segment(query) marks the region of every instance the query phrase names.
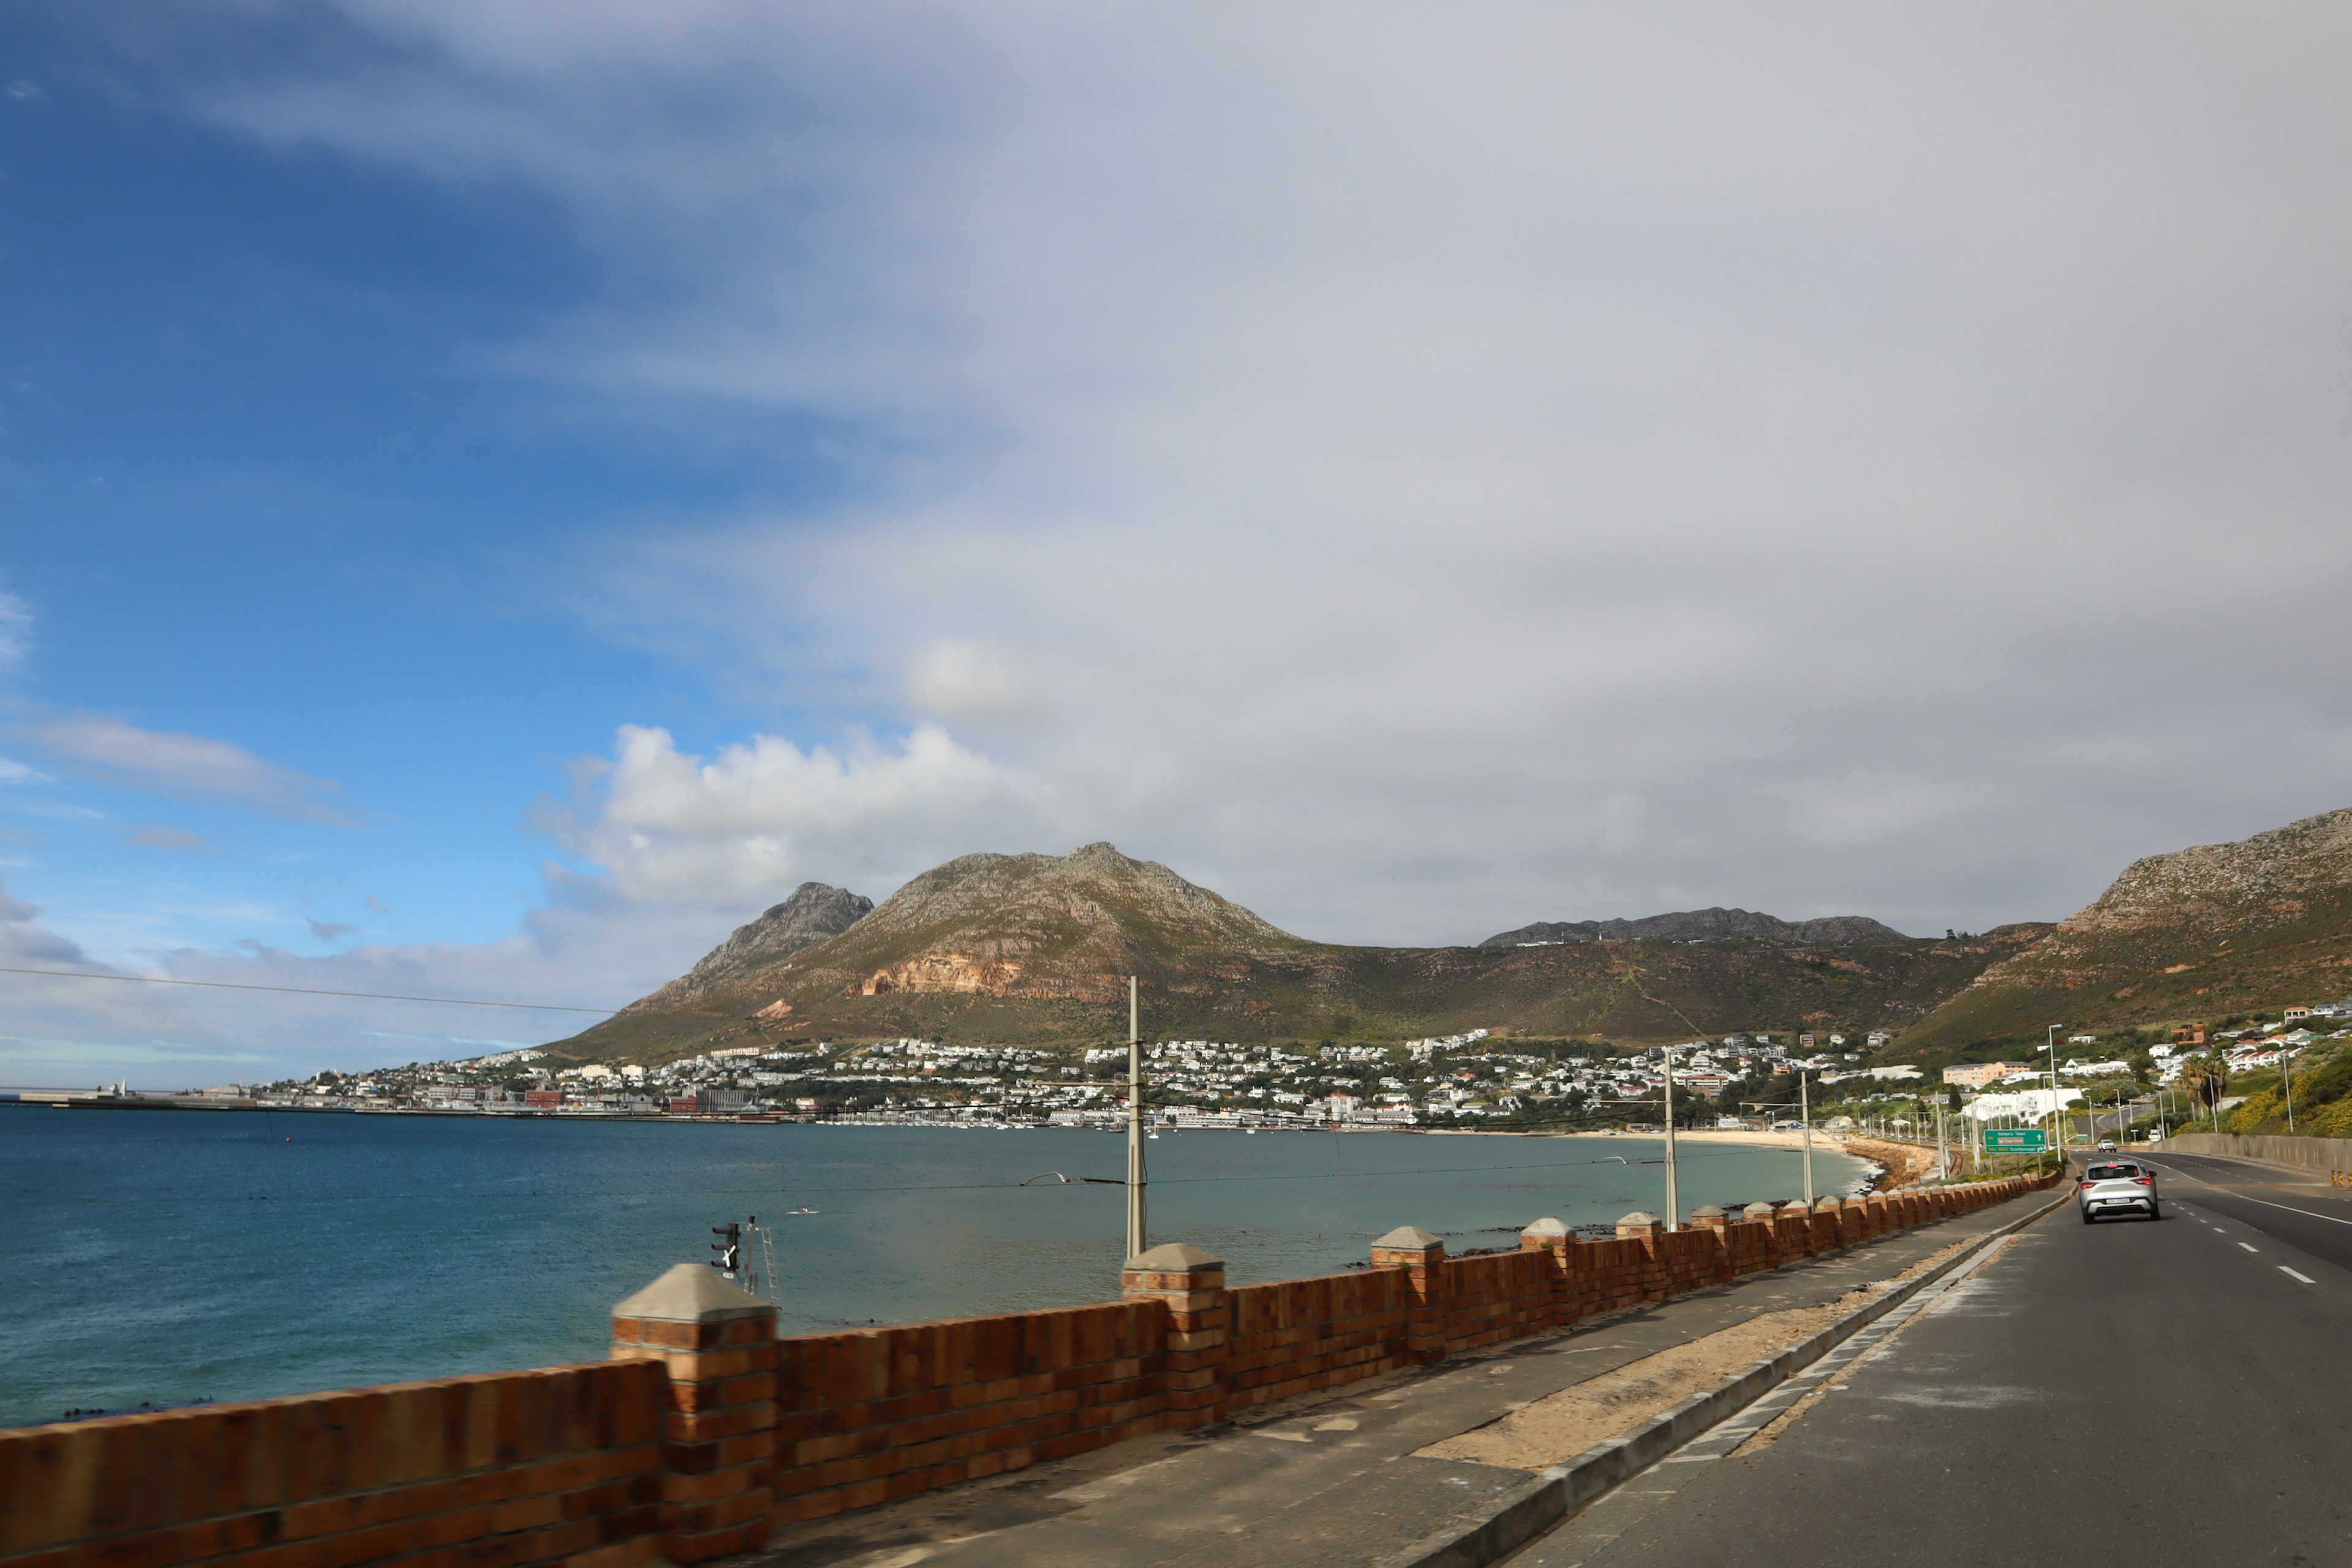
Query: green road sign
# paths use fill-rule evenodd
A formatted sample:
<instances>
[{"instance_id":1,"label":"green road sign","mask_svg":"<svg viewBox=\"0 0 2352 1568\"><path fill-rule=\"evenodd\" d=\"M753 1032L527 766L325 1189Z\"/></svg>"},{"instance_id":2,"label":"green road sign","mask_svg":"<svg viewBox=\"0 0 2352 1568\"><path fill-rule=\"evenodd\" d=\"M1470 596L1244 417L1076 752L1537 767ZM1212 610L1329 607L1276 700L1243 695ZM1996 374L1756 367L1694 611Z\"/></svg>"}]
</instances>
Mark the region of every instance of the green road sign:
<instances>
[{"instance_id":1,"label":"green road sign","mask_svg":"<svg viewBox=\"0 0 2352 1568\"><path fill-rule=\"evenodd\" d=\"M2048 1134L2046 1129L2028 1128L2024 1129L1987 1129L1983 1135L1983 1147L1989 1152L2038 1152L2048 1149Z\"/></svg>"}]
</instances>

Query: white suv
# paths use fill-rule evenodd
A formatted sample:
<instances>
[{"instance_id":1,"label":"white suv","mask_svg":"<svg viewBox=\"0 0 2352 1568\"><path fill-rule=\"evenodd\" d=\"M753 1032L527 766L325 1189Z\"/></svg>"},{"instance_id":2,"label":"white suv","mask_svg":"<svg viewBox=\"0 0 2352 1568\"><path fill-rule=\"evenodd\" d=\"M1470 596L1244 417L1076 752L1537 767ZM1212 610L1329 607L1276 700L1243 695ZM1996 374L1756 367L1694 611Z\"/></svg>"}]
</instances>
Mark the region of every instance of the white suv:
<instances>
[{"instance_id":1,"label":"white suv","mask_svg":"<svg viewBox=\"0 0 2352 1568\"><path fill-rule=\"evenodd\" d=\"M2086 1224L2113 1214L2141 1214L2151 1219L2162 1218L2153 1170L2133 1162L2100 1161L2089 1164L2077 1190L2082 1220Z\"/></svg>"}]
</instances>

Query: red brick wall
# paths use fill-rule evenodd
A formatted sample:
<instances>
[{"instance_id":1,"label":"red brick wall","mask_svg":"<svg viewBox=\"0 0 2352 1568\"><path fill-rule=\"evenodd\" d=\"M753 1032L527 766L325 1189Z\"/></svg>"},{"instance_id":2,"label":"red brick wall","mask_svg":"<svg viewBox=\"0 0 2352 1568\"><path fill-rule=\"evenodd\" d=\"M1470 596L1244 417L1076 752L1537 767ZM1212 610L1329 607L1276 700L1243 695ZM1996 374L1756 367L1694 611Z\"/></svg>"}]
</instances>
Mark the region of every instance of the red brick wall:
<instances>
[{"instance_id":1,"label":"red brick wall","mask_svg":"<svg viewBox=\"0 0 2352 1568\"><path fill-rule=\"evenodd\" d=\"M1548 1259L1537 1253L1522 1251L1449 1260L1444 1289L1446 1352L1452 1353L1551 1328L1555 1320L1554 1283Z\"/></svg>"},{"instance_id":2,"label":"red brick wall","mask_svg":"<svg viewBox=\"0 0 2352 1568\"><path fill-rule=\"evenodd\" d=\"M657 1413L662 1370L656 1365L610 1363L458 1378L0 1432L0 1560L16 1568L152 1568L199 1562L228 1568L331 1568L385 1562L508 1565L568 1563L578 1568L614 1568L654 1560L661 1479Z\"/></svg>"},{"instance_id":3,"label":"red brick wall","mask_svg":"<svg viewBox=\"0 0 2352 1568\"><path fill-rule=\"evenodd\" d=\"M1097 1447L1159 1428L1167 1313L1157 1300L1129 1301L779 1340L774 1518L778 1523L822 1516Z\"/></svg>"},{"instance_id":4,"label":"red brick wall","mask_svg":"<svg viewBox=\"0 0 2352 1568\"><path fill-rule=\"evenodd\" d=\"M1231 1336L1224 1367L1229 1409L1236 1409L1369 1377L1401 1366L1407 1307L1399 1269L1381 1269L1244 1287L1231 1289Z\"/></svg>"}]
</instances>

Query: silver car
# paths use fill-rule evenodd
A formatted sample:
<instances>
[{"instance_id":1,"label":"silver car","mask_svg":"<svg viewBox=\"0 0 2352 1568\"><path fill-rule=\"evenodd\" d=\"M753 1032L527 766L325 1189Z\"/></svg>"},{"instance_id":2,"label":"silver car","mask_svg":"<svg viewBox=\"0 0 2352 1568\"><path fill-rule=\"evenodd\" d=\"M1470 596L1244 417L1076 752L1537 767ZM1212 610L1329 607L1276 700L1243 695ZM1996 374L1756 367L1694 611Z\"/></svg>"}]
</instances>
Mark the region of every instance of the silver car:
<instances>
[{"instance_id":1,"label":"silver car","mask_svg":"<svg viewBox=\"0 0 2352 1568\"><path fill-rule=\"evenodd\" d=\"M2137 1214L2153 1219L2162 1219L2154 1171L2130 1161L2099 1160L2089 1164L2078 1186L2078 1203L2084 1225L2112 1215Z\"/></svg>"}]
</instances>

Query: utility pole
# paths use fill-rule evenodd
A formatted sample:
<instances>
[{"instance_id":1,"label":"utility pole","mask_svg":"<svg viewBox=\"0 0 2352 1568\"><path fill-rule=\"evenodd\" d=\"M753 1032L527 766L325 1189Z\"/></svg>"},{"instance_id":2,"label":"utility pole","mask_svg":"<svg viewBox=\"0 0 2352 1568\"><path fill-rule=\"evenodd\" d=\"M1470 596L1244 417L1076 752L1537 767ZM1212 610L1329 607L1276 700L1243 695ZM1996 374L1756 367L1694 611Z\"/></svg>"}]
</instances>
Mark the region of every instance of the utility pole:
<instances>
[{"instance_id":1,"label":"utility pole","mask_svg":"<svg viewBox=\"0 0 2352 1568\"><path fill-rule=\"evenodd\" d=\"M2284 1079L2289 1134L2293 1136L2295 1132L2294 1106L2292 1093L2291 1049L2282 1047L2281 1063Z\"/></svg>"},{"instance_id":2,"label":"utility pole","mask_svg":"<svg viewBox=\"0 0 2352 1568\"><path fill-rule=\"evenodd\" d=\"M1665 1130L1666 1230L1671 1233L1679 1230L1679 1216L1674 1098L1672 1077L1672 1046L1664 1048L1664 1098Z\"/></svg>"},{"instance_id":3,"label":"utility pole","mask_svg":"<svg viewBox=\"0 0 2352 1568\"><path fill-rule=\"evenodd\" d=\"M1143 1136L1142 1076L1139 1023L1139 1017L1138 978L1130 975L1129 1063L1127 1195L1127 1257L1131 1259L1140 1256L1146 1248L1146 1174Z\"/></svg>"},{"instance_id":4,"label":"utility pole","mask_svg":"<svg viewBox=\"0 0 2352 1568\"><path fill-rule=\"evenodd\" d=\"M1809 1098L1809 1079L1801 1069L1799 1074L1801 1095L1801 1110L1804 1195L1809 1210L1815 1200L1812 1152L1812 1131L1810 1121Z\"/></svg>"},{"instance_id":5,"label":"utility pole","mask_svg":"<svg viewBox=\"0 0 2352 1568\"><path fill-rule=\"evenodd\" d=\"M2061 1025L2053 1025L2048 1027L2047 1051L2050 1058L2050 1078L2053 1105L2053 1142L2057 1149L2059 1169L2063 1172L2065 1158L2065 1126L2060 1097L2055 1050L2055 1033Z\"/></svg>"}]
</instances>

